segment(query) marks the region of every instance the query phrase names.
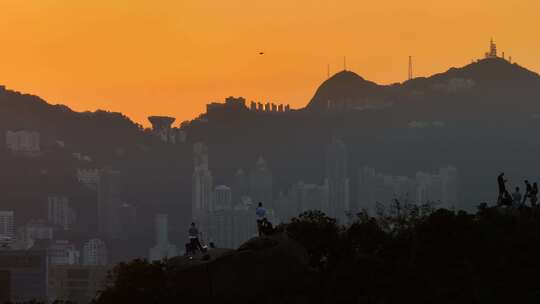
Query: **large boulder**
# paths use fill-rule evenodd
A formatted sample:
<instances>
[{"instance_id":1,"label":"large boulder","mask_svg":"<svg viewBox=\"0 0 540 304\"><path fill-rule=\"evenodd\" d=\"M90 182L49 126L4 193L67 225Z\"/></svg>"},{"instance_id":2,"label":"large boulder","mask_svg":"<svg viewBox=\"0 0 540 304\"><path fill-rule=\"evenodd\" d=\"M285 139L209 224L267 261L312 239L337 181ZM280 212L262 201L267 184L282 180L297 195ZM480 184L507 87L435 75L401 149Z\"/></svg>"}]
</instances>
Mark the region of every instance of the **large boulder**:
<instances>
[{"instance_id":1,"label":"large boulder","mask_svg":"<svg viewBox=\"0 0 540 304\"><path fill-rule=\"evenodd\" d=\"M274 303L303 303L308 301L310 292L316 285L316 277L307 264L307 253L304 248L285 234L251 239L236 250L224 250L214 249L205 254L193 257L179 257L170 260L171 265L178 270L175 282L182 293L194 298L198 301L218 303L249 303L253 302Z\"/></svg>"}]
</instances>

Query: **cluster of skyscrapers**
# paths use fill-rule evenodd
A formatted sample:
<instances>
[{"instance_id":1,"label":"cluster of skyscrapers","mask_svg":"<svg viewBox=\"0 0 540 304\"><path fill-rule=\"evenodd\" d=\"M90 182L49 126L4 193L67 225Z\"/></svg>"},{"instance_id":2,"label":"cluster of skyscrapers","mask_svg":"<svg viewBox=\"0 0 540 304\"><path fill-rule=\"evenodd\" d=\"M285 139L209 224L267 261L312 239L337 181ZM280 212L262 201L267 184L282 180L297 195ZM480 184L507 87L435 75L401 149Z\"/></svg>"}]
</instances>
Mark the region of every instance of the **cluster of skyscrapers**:
<instances>
[{"instance_id":1,"label":"cluster of skyscrapers","mask_svg":"<svg viewBox=\"0 0 540 304\"><path fill-rule=\"evenodd\" d=\"M200 228L203 240L214 243L219 247L233 248L257 234L255 212L258 203L262 203L267 211L269 220L275 224L287 221L304 211L318 209L337 219L342 223L346 223L350 209L349 184L346 147L340 139L333 138L326 151L326 170L327 176L322 185L309 185L299 182L291 187L287 193L274 197L274 186L272 173L267 163L263 157L259 157L248 175L243 169L239 169L234 177L234 186L221 185L213 186L213 180L208 161L208 147L203 143L196 143L193 148L194 162L192 201L192 216L194 221Z\"/></svg>"},{"instance_id":2,"label":"cluster of skyscrapers","mask_svg":"<svg viewBox=\"0 0 540 304\"><path fill-rule=\"evenodd\" d=\"M257 234L255 219L256 202L272 202L272 173L268 170L265 160L261 157L257 162L255 167L248 177L243 170L238 170L235 179L235 189L225 185L219 185L214 187L212 174L209 168L208 147L203 143L197 143L193 145L194 169L192 180L192 218L198 227L203 241L215 243L219 247L233 248ZM271 206L267 205L269 215L272 214Z\"/></svg>"},{"instance_id":3,"label":"cluster of skyscrapers","mask_svg":"<svg viewBox=\"0 0 540 304\"><path fill-rule=\"evenodd\" d=\"M374 212L378 204L387 205L396 199L402 202L421 204L430 203L440 208L457 208L459 191L458 176L458 172L455 167L449 166L439 169L438 173L433 174L424 172L417 172L415 177L386 175L378 172L373 168L368 167L364 167L359 170L359 192L358 196L362 208Z\"/></svg>"},{"instance_id":4,"label":"cluster of skyscrapers","mask_svg":"<svg viewBox=\"0 0 540 304\"><path fill-rule=\"evenodd\" d=\"M379 206L387 206L395 200L415 204L430 203L437 207L452 208L457 206L459 193L457 169L451 166L442 168L436 173L417 172L414 177L386 175L376 172L374 168L364 167L358 170L356 193L352 193L347 149L343 141L335 137L327 144L325 162L325 177L321 184L310 184L299 180L283 191L275 191L272 172L264 158L260 157L247 175L243 169L239 169L233 179L232 185L220 185L214 186L212 174L209 167L208 147L203 143L196 143L193 147L194 163L192 201L192 219L200 228L202 239L207 242L212 242L219 247L233 248L250 238L256 235L255 208L260 201L268 211L270 219L275 225L287 221L303 212L310 210L319 210L331 217L337 219L340 224L348 224L357 212L364 210L374 214Z\"/></svg>"}]
</instances>

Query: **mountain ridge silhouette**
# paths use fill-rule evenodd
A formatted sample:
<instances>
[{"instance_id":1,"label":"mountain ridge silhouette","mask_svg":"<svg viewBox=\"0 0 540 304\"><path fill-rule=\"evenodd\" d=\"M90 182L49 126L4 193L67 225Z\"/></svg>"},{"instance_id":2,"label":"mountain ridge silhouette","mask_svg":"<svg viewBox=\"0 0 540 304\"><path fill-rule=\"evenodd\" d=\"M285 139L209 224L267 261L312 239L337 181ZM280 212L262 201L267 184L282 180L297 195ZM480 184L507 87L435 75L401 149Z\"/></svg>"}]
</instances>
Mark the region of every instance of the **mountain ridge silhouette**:
<instances>
[{"instance_id":1,"label":"mountain ridge silhouette","mask_svg":"<svg viewBox=\"0 0 540 304\"><path fill-rule=\"evenodd\" d=\"M453 67L444 72L425 77L417 77L403 82L386 85L382 85L365 79L361 76L353 72L344 70L335 74L321 84L308 104L305 109L319 111L327 110L329 102L337 105L338 109L360 106L370 101L375 102L387 99L402 99L409 95L411 90L420 91L431 90L438 86L443 85L445 81L456 80L470 81L471 86L490 87L494 89L511 88L537 89L540 84L540 75L535 72L501 58L490 58L477 61L459 68ZM460 86L459 82L453 85Z\"/></svg>"}]
</instances>

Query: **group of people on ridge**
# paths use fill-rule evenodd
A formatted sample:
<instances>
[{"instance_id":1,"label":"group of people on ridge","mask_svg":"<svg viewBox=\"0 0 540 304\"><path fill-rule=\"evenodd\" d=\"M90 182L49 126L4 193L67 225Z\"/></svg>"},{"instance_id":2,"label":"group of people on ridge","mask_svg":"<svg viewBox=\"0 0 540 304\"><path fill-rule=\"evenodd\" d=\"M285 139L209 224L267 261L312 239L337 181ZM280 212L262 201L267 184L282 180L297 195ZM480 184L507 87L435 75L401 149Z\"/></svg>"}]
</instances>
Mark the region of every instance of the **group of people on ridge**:
<instances>
[{"instance_id":1,"label":"group of people on ridge","mask_svg":"<svg viewBox=\"0 0 540 304\"><path fill-rule=\"evenodd\" d=\"M520 187L515 187L514 193L510 194L506 187L507 180L505 179L504 172L501 172L497 178L498 187L499 191L498 200L498 205L501 205L517 207L525 207L528 200L531 207L536 207L538 199L538 185L535 181L532 186L528 180L524 180L525 186L525 190L523 195L522 195Z\"/></svg>"},{"instance_id":2,"label":"group of people on ridge","mask_svg":"<svg viewBox=\"0 0 540 304\"><path fill-rule=\"evenodd\" d=\"M195 223L192 222L188 231L189 243L186 244L186 255L190 255L195 254L199 251L202 252L206 252L207 248L201 244L199 239L200 233ZM258 235L261 236L269 234L273 231L273 227L271 223L267 218L267 211L263 206L261 202L259 202L255 212L258 231ZM213 243L210 243L210 248L214 248Z\"/></svg>"}]
</instances>

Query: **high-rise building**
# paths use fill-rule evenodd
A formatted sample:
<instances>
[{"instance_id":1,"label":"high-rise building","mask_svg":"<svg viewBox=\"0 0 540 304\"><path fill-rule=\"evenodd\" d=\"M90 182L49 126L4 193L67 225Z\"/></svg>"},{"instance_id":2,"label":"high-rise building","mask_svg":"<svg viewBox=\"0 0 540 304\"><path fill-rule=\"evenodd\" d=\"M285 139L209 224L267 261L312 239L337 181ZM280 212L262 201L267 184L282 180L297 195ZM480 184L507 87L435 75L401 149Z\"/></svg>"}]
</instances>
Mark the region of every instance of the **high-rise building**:
<instances>
[{"instance_id":1,"label":"high-rise building","mask_svg":"<svg viewBox=\"0 0 540 304\"><path fill-rule=\"evenodd\" d=\"M229 209L219 209L221 210L216 210L210 213L209 218L209 236L208 241L213 243L216 246L222 248L233 248L234 244L234 224L234 214L233 210Z\"/></svg>"},{"instance_id":2,"label":"high-rise building","mask_svg":"<svg viewBox=\"0 0 540 304\"><path fill-rule=\"evenodd\" d=\"M27 243L27 248L31 247L35 241L44 240L53 240L53 227L48 223L44 220L31 220L25 225L24 225L17 230L17 240Z\"/></svg>"},{"instance_id":3,"label":"high-rise building","mask_svg":"<svg viewBox=\"0 0 540 304\"><path fill-rule=\"evenodd\" d=\"M66 240L56 240L49 246L47 250L48 260L50 265L78 265L80 262L80 251L76 249L75 245Z\"/></svg>"},{"instance_id":4,"label":"high-rise building","mask_svg":"<svg viewBox=\"0 0 540 304\"><path fill-rule=\"evenodd\" d=\"M51 224L56 225L60 227L64 230L71 230L72 226L75 221L75 212L70 206L68 198L64 196L48 196L48 219Z\"/></svg>"},{"instance_id":5,"label":"high-rise building","mask_svg":"<svg viewBox=\"0 0 540 304\"><path fill-rule=\"evenodd\" d=\"M434 174L423 172L417 172L414 177L384 175L376 172L373 168L365 167L359 170L359 189L358 195L359 209L365 209L371 212L376 212L376 205L388 206L394 199L413 204L424 204L428 203L433 204L437 207L450 208L457 206L459 190L458 187L458 175L456 167L448 166L450 167L440 168L438 174Z\"/></svg>"},{"instance_id":6,"label":"high-rise building","mask_svg":"<svg viewBox=\"0 0 540 304\"><path fill-rule=\"evenodd\" d=\"M459 180L457 168L451 166L439 169L439 174L441 178L442 188L442 195L441 199L442 207L447 208L454 208L458 207L459 201Z\"/></svg>"},{"instance_id":7,"label":"high-rise building","mask_svg":"<svg viewBox=\"0 0 540 304\"><path fill-rule=\"evenodd\" d=\"M121 176L119 171L115 171L109 168L106 168L102 170L101 169L98 187L98 199L97 210L98 230L99 234L103 237L111 239L119 238L121 229L120 224L116 215L117 210L121 209L123 203L121 197L120 176Z\"/></svg>"},{"instance_id":8,"label":"high-rise building","mask_svg":"<svg viewBox=\"0 0 540 304\"><path fill-rule=\"evenodd\" d=\"M223 185L219 185L214 189L213 200L213 205L209 217L209 240L218 246L225 248L232 248L234 236L233 233L233 215L232 192L230 187Z\"/></svg>"},{"instance_id":9,"label":"high-rise building","mask_svg":"<svg viewBox=\"0 0 540 304\"><path fill-rule=\"evenodd\" d=\"M95 169L77 168L76 171L76 176L78 181L82 184L91 189L95 190L98 188L100 175L100 171L99 169Z\"/></svg>"},{"instance_id":10,"label":"high-rise building","mask_svg":"<svg viewBox=\"0 0 540 304\"><path fill-rule=\"evenodd\" d=\"M115 238L122 239L129 239L135 236L136 231L137 217L137 209L134 205L126 203L122 203L114 212L115 216L117 220L118 229L116 229L117 233Z\"/></svg>"},{"instance_id":11,"label":"high-rise building","mask_svg":"<svg viewBox=\"0 0 540 304\"><path fill-rule=\"evenodd\" d=\"M333 137L326 150L326 175L327 179L329 196L328 201L328 207L327 214L331 217L335 218L342 223L347 222L350 210L349 189L349 183L347 161L348 161L346 145L340 140L334 137Z\"/></svg>"},{"instance_id":12,"label":"high-rise building","mask_svg":"<svg viewBox=\"0 0 540 304\"><path fill-rule=\"evenodd\" d=\"M194 171L192 177L192 219L198 226L203 240L208 236L208 217L212 207L213 178L210 169L209 171L208 152L208 147L203 143L195 143L193 147L194 167Z\"/></svg>"},{"instance_id":13,"label":"high-rise building","mask_svg":"<svg viewBox=\"0 0 540 304\"><path fill-rule=\"evenodd\" d=\"M150 261L160 260L168 257L173 257L178 255L178 248L169 242L168 233L168 214L157 214L155 217L155 221L156 245L150 249L149 256Z\"/></svg>"},{"instance_id":14,"label":"high-rise building","mask_svg":"<svg viewBox=\"0 0 540 304\"><path fill-rule=\"evenodd\" d=\"M248 178L244 171L245 170L239 169L238 170L235 175L234 179L234 183L232 189L232 195L233 205L239 204L241 201L243 197L245 197L249 196L249 185Z\"/></svg>"},{"instance_id":15,"label":"high-rise building","mask_svg":"<svg viewBox=\"0 0 540 304\"><path fill-rule=\"evenodd\" d=\"M213 196L213 204L212 211L227 210L231 210L233 206L232 201L232 191L230 187L224 185L220 185L215 188Z\"/></svg>"},{"instance_id":16,"label":"high-rise building","mask_svg":"<svg viewBox=\"0 0 540 304\"><path fill-rule=\"evenodd\" d=\"M0 211L0 239L12 239L15 237L14 216L14 212L12 211Z\"/></svg>"},{"instance_id":17,"label":"high-rise building","mask_svg":"<svg viewBox=\"0 0 540 304\"><path fill-rule=\"evenodd\" d=\"M105 244L102 240L98 239L91 239L84 244L83 249L83 265L90 266L104 266L108 265L108 255L107 248Z\"/></svg>"},{"instance_id":18,"label":"high-rise building","mask_svg":"<svg viewBox=\"0 0 540 304\"><path fill-rule=\"evenodd\" d=\"M255 167L251 172L249 179L249 193L251 198L253 202L257 203L262 202L264 206L268 209L273 209L273 179L272 174L267 165L267 163L263 157L259 157L256 163Z\"/></svg>"},{"instance_id":19,"label":"high-rise building","mask_svg":"<svg viewBox=\"0 0 540 304\"><path fill-rule=\"evenodd\" d=\"M281 202L276 208L276 215L279 220L283 222L287 222L291 219L308 210L318 210L326 213L328 210L329 192L327 179L323 185L307 184L302 181L295 183L291 188L286 198L281 197L278 201Z\"/></svg>"},{"instance_id":20,"label":"high-rise building","mask_svg":"<svg viewBox=\"0 0 540 304\"><path fill-rule=\"evenodd\" d=\"M213 242L218 248L228 248L235 249L243 243L257 235L257 229L255 211L256 206L248 198L244 198L242 202L236 205L231 209L223 209L210 213L211 232L209 241ZM274 220L272 210L267 210L267 217L272 223Z\"/></svg>"}]
</instances>

